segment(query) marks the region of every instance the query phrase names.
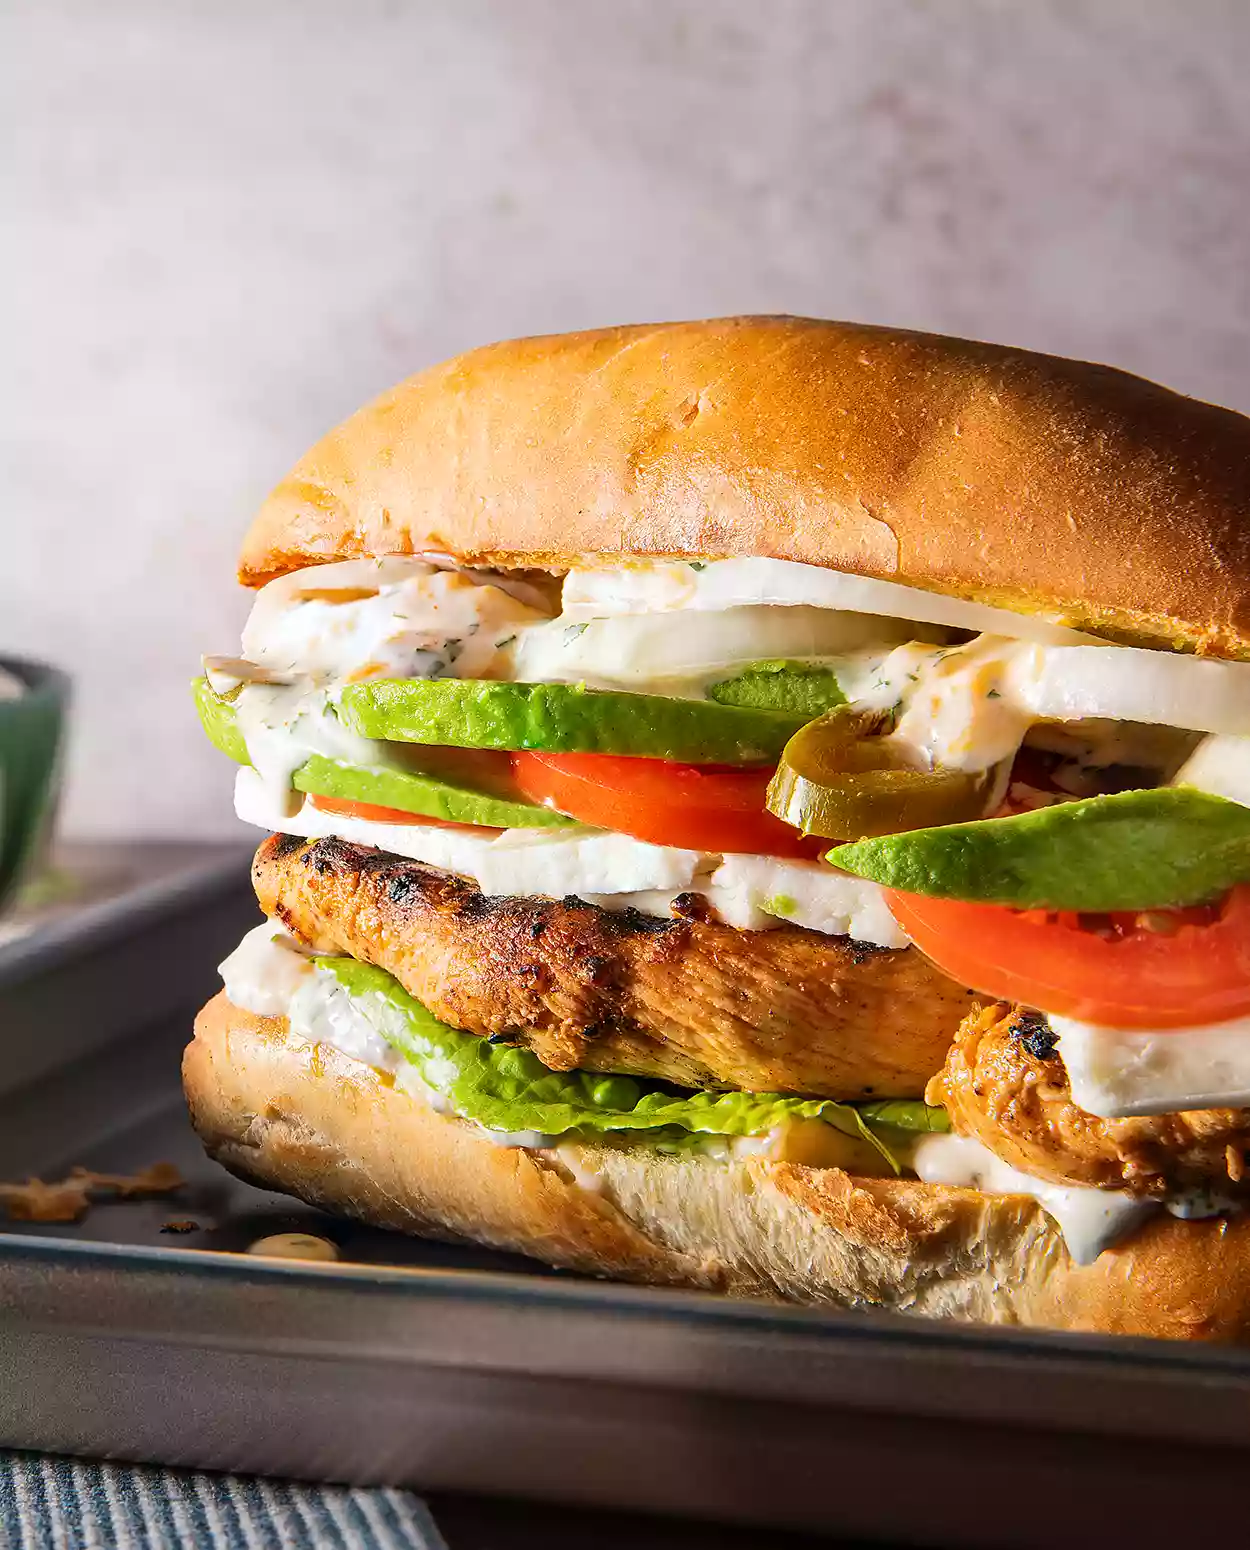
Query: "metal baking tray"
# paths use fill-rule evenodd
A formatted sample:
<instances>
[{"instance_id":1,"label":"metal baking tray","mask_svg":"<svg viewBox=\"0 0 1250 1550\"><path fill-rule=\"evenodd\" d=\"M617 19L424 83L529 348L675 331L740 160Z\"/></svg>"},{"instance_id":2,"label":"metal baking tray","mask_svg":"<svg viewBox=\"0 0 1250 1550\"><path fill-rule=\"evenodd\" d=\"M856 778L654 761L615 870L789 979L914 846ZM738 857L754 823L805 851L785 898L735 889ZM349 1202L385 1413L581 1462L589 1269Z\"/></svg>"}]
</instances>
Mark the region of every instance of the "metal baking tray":
<instances>
[{"instance_id":1,"label":"metal baking tray","mask_svg":"<svg viewBox=\"0 0 1250 1550\"><path fill-rule=\"evenodd\" d=\"M73 1164L118 1173L169 1160L189 1182L176 1198L99 1203L75 1226L0 1222L0 1444L315 1479L533 1498L934 1544L1051 1546L1056 1538L1156 1544L1240 1510L1250 1442L1250 1352L931 1324L897 1317L822 1312L596 1282L479 1249L422 1243L340 1221L238 1182L204 1159L182 1111L177 1064L195 1009L216 987L215 965L256 917L244 853L208 851L131 891L0 949L0 1178L59 1177ZM333 1239L344 1262L327 1266L257 1259L241 1252L259 1237L298 1228ZM162 1230L174 1217L198 1224L182 1237Z\"/></svg>"}]
</instances>

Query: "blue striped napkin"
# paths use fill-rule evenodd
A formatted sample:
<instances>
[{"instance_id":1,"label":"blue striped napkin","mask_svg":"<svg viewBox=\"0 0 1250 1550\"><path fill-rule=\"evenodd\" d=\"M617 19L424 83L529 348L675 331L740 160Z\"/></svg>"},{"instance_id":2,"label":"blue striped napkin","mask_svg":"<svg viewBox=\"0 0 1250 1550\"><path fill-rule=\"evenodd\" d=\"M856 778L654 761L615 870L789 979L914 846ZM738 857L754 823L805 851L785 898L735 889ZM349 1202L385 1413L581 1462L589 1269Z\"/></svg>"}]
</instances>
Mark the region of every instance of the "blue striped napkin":
<instances>
[{"instance_id":1,"label":"blue striped napkin","mask_svg":"<svg viewBox=\"0 0 1250 1550\"><path fill-rule=\"evenodd\" d=\"M405 1491L386 1488L324 1487L257 1478L108 1463L0 1450L0 1543L8 1550L179 1550L188 1546L217 1550L448 1550L423 1500Z\"/></svg>"}]
</instances>

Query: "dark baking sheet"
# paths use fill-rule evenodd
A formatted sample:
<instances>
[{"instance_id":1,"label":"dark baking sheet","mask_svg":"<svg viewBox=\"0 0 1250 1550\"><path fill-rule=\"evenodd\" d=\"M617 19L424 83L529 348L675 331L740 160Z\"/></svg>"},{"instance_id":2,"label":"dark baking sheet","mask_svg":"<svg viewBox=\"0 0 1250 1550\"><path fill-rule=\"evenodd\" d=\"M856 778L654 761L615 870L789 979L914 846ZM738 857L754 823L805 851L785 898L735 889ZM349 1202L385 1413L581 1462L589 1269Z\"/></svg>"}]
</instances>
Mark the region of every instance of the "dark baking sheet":
<instances>
[{"instance_id":1,"label":"dark baking sheet","mask_svg":"<svg viewBox=\"0 0 1250 1550\"><path fill-rule=\"evenodd\" d=\"M1250 1444L1250 1353L935 1325L884 1316L833 1314L592 1282L488 1251L422 1243L344 1223L237 1182L204 1160L182 1112L177 1063L195 1009L216 987L214 966L257 917L243 855L204 854L131 892L0 950L0 1178L56 1177L75 1164L117 1173L171 1160L190 1182L177 1198L98 1204L79 1226L10 1223L0 1235L0 1441L11 1445L320 1478L543 1498L941 1543L1051 1545L1060 1525L1081 1543L1104 1533L1152 1544L1240 1506L1239 1472ZM298 1227L333 1239L346 1263L321 1267L259 1260L240 1253L261 1236ZM198 1222L185 1237L161 1232L172 1218Z\"/></svg>"}]
</instances>

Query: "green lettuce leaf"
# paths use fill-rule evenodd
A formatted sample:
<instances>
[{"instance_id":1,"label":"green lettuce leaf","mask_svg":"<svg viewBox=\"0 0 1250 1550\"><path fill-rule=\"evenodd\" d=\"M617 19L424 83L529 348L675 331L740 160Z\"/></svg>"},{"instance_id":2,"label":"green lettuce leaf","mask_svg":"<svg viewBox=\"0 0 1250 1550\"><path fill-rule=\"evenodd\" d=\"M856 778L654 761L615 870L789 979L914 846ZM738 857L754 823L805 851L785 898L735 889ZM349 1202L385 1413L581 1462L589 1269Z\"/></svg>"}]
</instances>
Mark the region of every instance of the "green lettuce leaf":
<instances>
[{"instance_id":1,"label":"green lettuce leaf","mask_svg":"<svg viewBox=\"0 0 1250 1550\"><path fill-rule=\"evenodd\" d=\"M925 1133L945 1133L950 1131L949 1116L944 1108L931 1106L919 1100L891 1099L857 1104L856 1109L866 1123L874 1127L888 1127L892 1129Z\"/></svg>"},{"instance_id":2,"label":"green lettuce leaf","mask_svg":"<svg viewBox=\"0 0 1250 1550\"><path fill-rule=\"evenodd\" d=\"M876 1125L888 1131L944 1128L937 1119L923 1120L923 1114L946 1116L917 1102L884 1102L860 1108L830 1100L744 1092L680 1091L646 1079L582 1071L554 1072L529 1051L460 1032L439 1021L386 972L348 957L314 960L354 997L374 996L382 1003L373 1025L415 1067L422 1080L460 1116L503 1132L535 1131L544 1135L635 1132L644 1140L666 1135L752 1136L764 1134L785 1119L818 1119L873 1146L897 1173L901 1164ZM879 1119L870 1121L865 1111L881 1110Z\"/></svg>"}]
</instances>

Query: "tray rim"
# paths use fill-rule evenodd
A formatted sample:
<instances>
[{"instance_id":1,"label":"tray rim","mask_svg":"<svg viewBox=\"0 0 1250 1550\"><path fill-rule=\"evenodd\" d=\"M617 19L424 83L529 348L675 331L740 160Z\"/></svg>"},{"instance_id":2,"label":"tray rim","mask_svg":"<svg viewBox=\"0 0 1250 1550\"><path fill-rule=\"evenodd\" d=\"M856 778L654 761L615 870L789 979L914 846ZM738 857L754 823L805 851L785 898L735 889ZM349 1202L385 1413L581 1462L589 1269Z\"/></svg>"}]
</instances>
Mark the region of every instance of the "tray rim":
<instances>
[{"instance_id":1,"label":"tray rim","mask_svg":"<svg viewBox=\"0 0 1250 1550\"><path fill-rule=\"evenodd\" d=\"M956 1351L962 1354L1067 1363L1093 1368L1145 1368L1176 1375L1193 1374L1245 1382L1250 1393L1250 1347L940 1320L879 1310L825 1308L721 1296L714 1293L518 1271L438 1266L305 1262L220 1250L132 1244L0 1232L0 1274L8 1261L72 1265L83 1270L136 1268L150 1273L200 1272L205 1282L219 1279L261 1286L293 1282L351 1293L397 1293L418 1300L451 1295L467 1301L582 1311L608 1311L626 1318L658 1318L705 1327L808 1337L872 1347Z\"/></svg>"},{"instance_id":2,"label":"tray rim","mask_svg":"<svg viewBox=\"0 0 1250 1550\"><path fill-rule=\"evenodd\" d=\"M0 994L77 956L91 954L139 931L165 915L192 910L245 881L255 847L248 842L205 842L203 856L109 897L91 902L0 946ZM178 841L138 841L137 843L177 848Z\"/></svg>"}]
</instances>

